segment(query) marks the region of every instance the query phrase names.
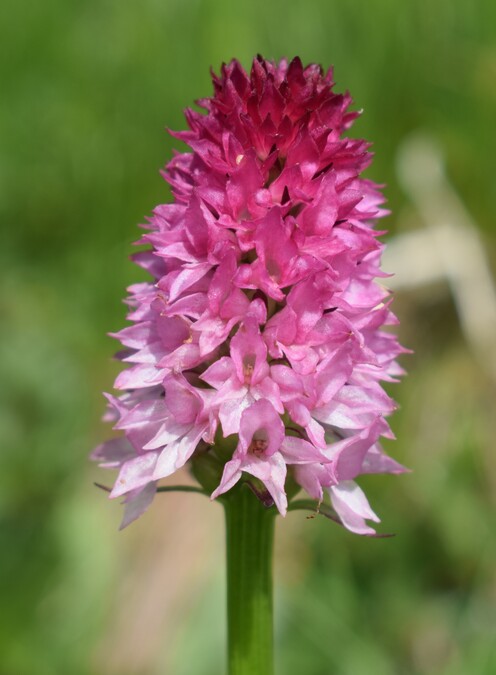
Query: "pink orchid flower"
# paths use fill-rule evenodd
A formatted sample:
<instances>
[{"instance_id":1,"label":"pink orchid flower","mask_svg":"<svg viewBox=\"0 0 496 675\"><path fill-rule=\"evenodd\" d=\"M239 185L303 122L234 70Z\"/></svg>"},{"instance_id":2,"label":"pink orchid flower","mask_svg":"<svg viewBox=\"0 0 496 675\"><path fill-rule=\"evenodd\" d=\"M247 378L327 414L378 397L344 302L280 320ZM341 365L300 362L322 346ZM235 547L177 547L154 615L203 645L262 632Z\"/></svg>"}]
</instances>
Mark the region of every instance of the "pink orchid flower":
<instances>
[{"instance_id":1,"label":"pink orchid flower","mask_svg":"<svg viewBox=\"0 0 496 675\"><path fill-rule=\"evenodd\" d=\"M332 71L325 73L315 64L304 67L299 59L274 63L257 56L248 74L236 60L222 67L221 75L213 75L214 95L198 102L203 111L186 110L187 130L172 134L190 147L191 152L176 154L163 171L175 201L155 207L139 243L151 247L133 256L135 262L150 273L152 280L129 288L130 325L114 335L124 346L118 356L126 365L115 381L120 396L110 398L108 417L123 436L100 445L91 456L103 466L119 472L110 497L125 497L124 527L149 507L160 481L184 466L210 458L217 469L212 498L223 496L239 481L247 481L256 492L265 491L283 516L288 508L287 485L296 483L315 500L329 499L343 525L355 533L370 534L375 530L365 521L378 521L356 481L364 473L399 473L405 469L382 451L379 439L394 437L386 420L396 406L382 388L382 381L395 381L403 372L396 359L404 350L386 326L398 323L390 309L390 294L377 280L386 276L379 267L383 245L374 224L386 214L379 186L360 176L371 160L367 142L344 135L359 113L350 111L351 97L333 92Z\"/></svg>"}]
</instances>

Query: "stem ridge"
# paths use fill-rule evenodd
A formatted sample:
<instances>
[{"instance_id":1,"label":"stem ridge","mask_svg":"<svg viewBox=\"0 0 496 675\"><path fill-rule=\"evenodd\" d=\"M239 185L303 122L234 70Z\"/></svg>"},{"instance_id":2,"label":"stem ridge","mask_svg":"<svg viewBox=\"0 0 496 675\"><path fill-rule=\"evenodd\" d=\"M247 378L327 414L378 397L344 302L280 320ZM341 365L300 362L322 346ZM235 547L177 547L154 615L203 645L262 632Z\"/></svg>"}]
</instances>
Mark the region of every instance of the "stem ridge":
<instances>
[{"instance_id":1,"label":"stem ridge","mask_svg":"<svg viewBox=\"0 0 496 675\"><path fill-rule=\"evenodd\" d=\"M273 607L272 566L275 512L274 508L267 509L249 489L246 485L241 484L225 498L227 571L228 645L228 675L273 675Z\"/></svg>"}]
</instances>

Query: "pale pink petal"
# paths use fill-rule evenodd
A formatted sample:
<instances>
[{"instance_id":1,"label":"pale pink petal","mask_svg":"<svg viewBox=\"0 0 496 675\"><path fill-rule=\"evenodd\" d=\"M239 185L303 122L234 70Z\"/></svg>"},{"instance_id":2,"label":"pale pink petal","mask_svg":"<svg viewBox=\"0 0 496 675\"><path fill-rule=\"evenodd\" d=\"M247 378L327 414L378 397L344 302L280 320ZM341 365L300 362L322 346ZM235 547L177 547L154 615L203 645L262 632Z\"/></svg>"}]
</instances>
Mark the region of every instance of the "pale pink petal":
<instances>
[{"instance_id":1,"label":"pale pink petal","mask_svg":"<svg viewBox=\"0 0 496 675\"><path fill-rule=\"evenodd\" d=\"M173 418L178 424L192 424L197 418L203 407L202 399L195 389L189 383L183 376L169 377L164 383L165 397L165 403Z\"/></svg>"},{"instance_id":2,"label":"pale pink petal","mask_svg":"<svg viewBox=\"0 0 496 675\"><path fill-rule=\"evenodd\" d=\"M225 382L232 376L235 370L233 360L229 357L223 357L215 362L201 375L201 379L203 380L216 389L220 389Z\"/></svg>"},{"instance_id":3,"label":"pale pink petal","mask_svg":"<svg viewBox=\"0 0 496 675\"><path fill-rule=\"evenodd\" d=\"M164 376L172 372L175 373L191 368L199 364L203 359L200 353L199 345L194 343L186 342L160 360L159 365L163 370Z\"/></svg>"},{"instance_id":4,"label":"pale pink petal","mask_svg":"<svg viewBox=\"0 0 496 675\"><path fill-rule=\"evenodd\" d=\"M131 326L129 326L116 333L109 333L110 336L116 338L125 346L134 349L141 349L149 342L151 337L153 334L153 325L151 321L144 322L141 322Z\"/></svg>"},{"instance_id":5,"label":"pale pink petal","mask_svg":"<svg viewBox=\"0 0 496 675\"><path fill-rule=\"evenodd\" d=\"M311 442L318 447L325 448L327 444L325 436L325 430L315 419L311 418L308 423L305 427L305 429Z\"/></svg>"},{"instance_id":6,"label":"pale pink petal","mask_svg":"<svg viewBox=\"0 0 496 675\"><path fill-rule=\"evenodd\" d=\"M117 468L130 459L136 456L136 452L125 436L111 439L96 447L90 455L90 459L99 462L100 466L106 468Z\"/></svg>"},{"instance_id":7,"label":"pale pink petal","mask_svg":"<svg viewBox=\"0 0 496 675\"><path fill-rule=\"evenodd\" d=\"M155 342L151 342L138 351L134 351L121 359L123 362L153 365L157 367L164 354L164 349L158 338Z\"/></svg>"},{"instance_id":8,"label":"pale pink petal","mask_svg":"<svg viewBox=\"0 0 496 675\"><path fill-rule=\"evenodd\" d=\"M263 434L265 440L267 444L265 455L267 457L278 451L285 436L284 425L280 417L270 402L264 399L260 399L252 404L248 408L244 410L241 416L239 434L239 447L243 453L247 453L254 436L257 432Z\"/></svg>"},{"instance_id":9,"label":"pale pink petal","mask_svg":"<svg viewBox=\"0 0 496 675\"><path fill-rule=\"evenodd\" d=\"M352 481L344 481L330 488L331 503L343 524L349 530L358 534L366 535L375 534L375 530L366 524L365 520L371 520L375 522L380 522L380 520L372 510L365 495L358 485Z\"/></svg>"},{"instance_id":10,"label":"pale pink petal","mask_svg":"<svg viewBox=\"0 0 496 675\"><path fill-rule=\"evenodd\" d=\"M186 434L191 428L191 423L180 423L175 421L172 417L167 417L160 426L154 436L143 445L143 450L153 450L162 448L166 445L173 443Z\"/></svg>"},{"instance_id":11,"label":"pale pink petal","mask_svg":"<svg viewBox=\"0 0 496 675\"><path fill-rule=\"evenodd\" d=\"M241 464L241 458L236 457L225 464L222 478L220 484L214 491L211 496L212 500L229 490L238 482L242 475Z\"/></svg>"},{"instance_id":12,"label":"pale pink petal","mask_svg":"<svg viewBox=\"0 0 496 675\"><path fill-rule=\"evenodd\" d=\"M374 444L368 451L363 461L361 471L363 473L386 473L399 474L411 471L398 462L384 453L378 444Z\"/></svg>"},{"instance_id":13,"label":"pale pink petal","mask_svg":"<svg viewBox=\"0 0 496 675\"><path fill-rule=\"evenodd\" d=\"M338 481L347 481L353 479L362 472L362 466L366 455L369 450L376 442L380 434L383 427L383 422L382 418L377 418L369 427L354 435L330 445L325 453L332 462L334 471Z\"/></svg>"},{"instance_id":14,"label":"pale pink petal","mask_svg":"<svg viewBox=\"0 0 496 675\"><path fill-rule=\"evenodd\" d=\"M267 399L278 413L283 414L284 412L284 406L281 400L280 395L279 388L275 382L270 377L266 377L256 385L250 387L250 391L254 399Z\"/></svg>"},{"instance_id":15,"label":"pale pink petal","mask_svg":"<svg viewBox=\"0 0 496 675\"><path fill-rule=\"evenodd\" d=\"M164 348L165 353L171 352L180 347L183 343L189 339L191 335L190 324L184 317L178 316L171 317L160 314L156 317L155 324L158 335Z\"/></svg>"},{"instance_id":16,"label":"pale pink petal","mask_svg":"<svg viewBox=\"0 0 496 675\"><path fill-rule=\"evenodd\" d=\"M323 486L328 486L335 481L330 472L329 465L324 465L320 464L299 464L294 466L294 475L297 482L312 498L321 501L323 498Z\"/></svg>"},{"instance_id":17,"label":"pale pink petal","mask_svg":"<svg viewBox=\"0 0 496 675\"><path fill-rule=\"evenodd\" d=\"M299 398L303 391L303 385L302 378L298 375L289 367L282 365L273 365L270 370L272 380L278 385L282 397L284 401L290 400L294 398Z\"/></svg>"},{"instance_id":18,"label":"pale pink petal","mask_svg":"<svg viewBox=\"0 0 496 675\"><path fill-rule=\"evenodd\" d=\"M207 308L208 304L207 294L199 292L184 296L167 306L164 311L167 316L174 317L184 316L196 319L200 317Z\"/></svg>"},{"instance_id":19,"label":"pale pink petal","mask_svg":"<svg viewBox=\"0 0 496 675\"><path fill-rule=\"evenodd\" d=\"M347 348L343 348L338 351L327 364L325 368L319 371L315 379L317 399L317 405L322 406L329 402L345 384L352 372L353 366L352 361Z\"/></svg>"},{"instance_id":20,"label":"pale pink petal","mask_svg":"<svg viewBox=\"0 0 496 675\"><path fill-rule=\"evenodd\" d=\"M285 516L287 511L287 498L284 487L287 470L286 464L280 452L276 452L268 457L259 458L251 454L247 455L243 458L241 467L243 471L253 475L264 483L281 515Z\"/></svg>"},{"instance_id":21,"label":"pale pink petal","mask_svg":"<svg viewBox=\"0 0 496 675\"><path fill-rule=\"evenodd\" d=\"M126 412L115 426L116 429L122 429L126 430L140 428L148 426L154 423L161 423L169 415L163 399L149 399L141 402L130 410Z\"/></svg>"},{"instance_id":22,"label":"pale pink petal","mask_svg":"<svg viewBox=\"0 0 496 675\"><path fill-rule=\"evenodd\" d=\"M211 264L207 262L205 263L199 263L187 265L183 269L173 282L170 288L169 297L169 302L172 302L186 290L189 288L206 274L211 268Z\"/></svg>"},{"instance_id":23,"label":"pale pink petal","mask_svg":"<svg viewBox=\"0 0 496 675\"><path fill-rule=\"evenodd\" d=\"M163 378L163 370L151 366L139 364L123 371L117 376L114 384L115 388L123 390L151 387L161 382Z\"/></svg>"},{"instance_id":24,"label":"pale pink petal","mask_svg":"<svg viewBox=\"0 0 496 675\"><path fill-rule=\"evenodd\" d=\"M224 437L234 434L239 432L242 413L253 403L253 397L249 395L245 388L239 397L229 399L220 405L219 414L219 418L221 422Z\"/></svg>"},{"instance_id":25,"label":"pale pink petal","mask_svg":"<svg viewBox=\"0 0 496 675\"><path fill-rule=\"evenodd\" d=\"M231 340L231 345L230 350L233 362L235 366L238 379L242 382L247 384L254 385L267 376L269 368L267 362L267 347L261 336L256 323L253 321L245 321Z\"/></svg>"},{"instance_id":26,"label":"pale pink petal","mask_svg":"<svg viewBox=\"0 0 496 675\"><path fill-rule=\"evenodd\" d=\"M124 414L115 426L116 429L123 429L126 433L126 437L137 451L144 449L145 445L155 436L170 417L162 399L146 399L135 406L129 411Z\"/></svg>"},{"instance_id":27,"label":"pale pink petal","mask_svg":"<svg viewBox=\"0 0 496 675\"><path fill-rule=\"evenodd\" d=\"M109 498L115 498L133 490L137 489L154 480L153 473L157 462L158 452L147 452L136 457L128 461L122 466L112 491Z\"/></svg>"},{"instance_id":28,"label":"pale pink petal","mask_svg":"<svg viewBox=\"0 0 496 675\"><path fill-rule=\"evenodd\" d=\"M132 522L138 518L148 509L152 502L156 493L157 486L156 482L150 482L143 487L127 496L125 500L125 505L123 517L119 529L121 530L128 526Z\"/></svg>"},{"instance_id":29,"label":"pale pink petal","mask_svg":"<svg viewBox=\"0 0 496 675\"><path fill-rule=\"evenodd\" d=\"M194 452L203 434L207 428L207 424L194 426L180 438L169 444L163 449L158 458L156 464L153 474L153 479L156 480L169 476L184 465Z\"/></svg>"},{"instance_id":30,"label":"pale pink petal","mask_svg":"<svg viewBox=\"0 0 496 675\"><path fill-rule=\"evenodd\" d=\"M305 440L294 436L286 436L281 446L280 451L287 464L299 464L319 462L328 462L327 458L323 455L321 451L312 444Z\"/></svg>"}]
</instances>

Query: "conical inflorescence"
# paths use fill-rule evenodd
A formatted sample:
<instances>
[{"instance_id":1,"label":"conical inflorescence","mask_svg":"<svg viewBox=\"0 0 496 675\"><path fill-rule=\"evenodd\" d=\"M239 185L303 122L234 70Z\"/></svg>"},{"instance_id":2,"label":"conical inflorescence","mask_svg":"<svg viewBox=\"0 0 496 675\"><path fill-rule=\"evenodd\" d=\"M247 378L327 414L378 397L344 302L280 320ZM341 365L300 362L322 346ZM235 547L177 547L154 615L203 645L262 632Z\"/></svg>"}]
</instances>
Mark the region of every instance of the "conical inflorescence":
<instances>
[{"instance_id":1,"label":"conical inflorescence","mask_svg":"<svg viewBox=\"0 0 496 675\"><path fill-rule=\"evenodd\" d=\"M115 335L125 348L118 356L129 366L120 373L114 385L122 395L109 397L108 417L123 434L97 447L92 456L104 466L120 470L110 497L125 497L124 527L150 505L160 479L167 477L191 460L214 459L219 468L213 498L230 490L239 480L246 480L284 515L288 507L287 485L298 485L319 502L327 492L340 521L350 530L364 535L375 532L366 521L379 521L354 479L362 473L400 472L405 469L381 450L379 438L393 436L386 419L396 406L380 385L382 381L394 381L402 372L395 359L404 350L383 326L396 323L387 289L377 283L383 246L373 225L386 213L378 186L359 175L370 163L369 143L343 136L359 113L349 111L351 96L333 93L332 72L323 73L319 65L302 66L300 59L275 63L257 57L248 75L236 60L222 67L220 78L213 74L214 95L198 102L203 111L186 110L189 130L172 134L190 147L192 152L176 154L163 173L174 194L174 202L157 206L139 243L151 246L134 256L135 262L149 272L153 280L129 287L130 325Z\"/></svg>"}]
</instances>

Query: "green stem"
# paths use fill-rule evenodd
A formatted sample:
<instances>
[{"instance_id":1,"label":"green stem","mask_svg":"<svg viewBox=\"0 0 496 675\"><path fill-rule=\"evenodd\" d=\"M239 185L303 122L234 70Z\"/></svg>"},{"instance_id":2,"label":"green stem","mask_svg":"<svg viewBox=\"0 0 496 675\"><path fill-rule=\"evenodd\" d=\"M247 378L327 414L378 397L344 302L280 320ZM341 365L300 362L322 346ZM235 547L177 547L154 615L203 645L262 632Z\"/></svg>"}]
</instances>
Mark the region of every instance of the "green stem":
<instances>
[{"instance_id":1,"label":"green stem","mask_svg":"<svg viewBox=\"0 0 496 675\"><path fill-rule=\"evenodd\" d=\"M275 514L275 508L266 509L246 485L241 484L227 494L224 500L226 519L228 632L228 675L273 675L273 614L272 591L272 560Z\"/></svg>"}]
</instances>

